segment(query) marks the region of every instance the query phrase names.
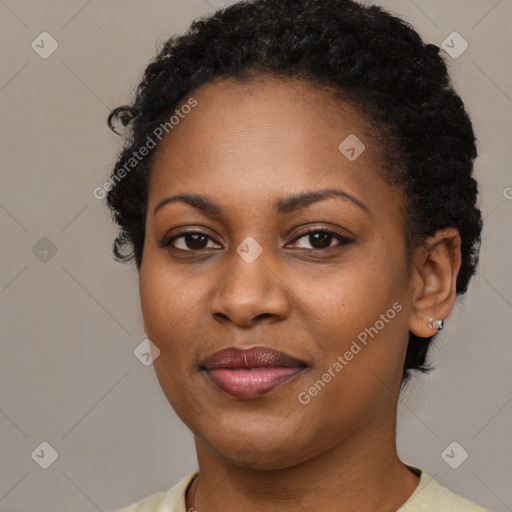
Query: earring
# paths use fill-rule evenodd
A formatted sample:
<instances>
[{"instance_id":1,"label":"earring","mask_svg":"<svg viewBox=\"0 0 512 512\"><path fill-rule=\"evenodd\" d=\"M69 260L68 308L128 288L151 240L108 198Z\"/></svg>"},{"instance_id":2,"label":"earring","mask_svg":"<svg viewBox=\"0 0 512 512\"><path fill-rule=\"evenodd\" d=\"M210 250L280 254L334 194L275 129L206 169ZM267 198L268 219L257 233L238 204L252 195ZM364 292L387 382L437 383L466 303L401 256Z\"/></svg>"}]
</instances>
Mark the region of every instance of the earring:
<instances>
[{"instance_id":1,"label":"earring","mask_svg":"<svg viewBox=\"0 0 512 512\"><path fill-rule=\"evenodd\" d=\"M436 329L437 330L442 330L444 323L442 319L435 321ZM434 327L434 322L433 318L429 318L428 324L428 328L431 329Z\"/></svg>"},{"instance_id":2,"label":"earring","mask_svg":"<svg viewBox=\"0 0 512 512\"><path fill-rule=\"evenodd\" d=\"M147 335L147 327L145 327L144 330Z\"/></svg>"}]
</instances>

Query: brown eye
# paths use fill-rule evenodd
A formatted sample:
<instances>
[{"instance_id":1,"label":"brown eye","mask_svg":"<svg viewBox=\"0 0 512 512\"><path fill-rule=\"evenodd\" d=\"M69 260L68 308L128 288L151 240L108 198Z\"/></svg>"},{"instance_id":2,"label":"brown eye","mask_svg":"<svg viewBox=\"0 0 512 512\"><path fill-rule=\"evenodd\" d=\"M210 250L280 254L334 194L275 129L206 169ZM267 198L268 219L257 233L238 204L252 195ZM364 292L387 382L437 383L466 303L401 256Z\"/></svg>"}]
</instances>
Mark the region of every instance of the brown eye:
<instances>
[{"instance_id":1,"label":"brown eye","mask_svg":"<svg viewBox=\"0 0 512 512\"><path fill-rule=\"evenodd\" d=\"M352 243L353 241L335 231L327 229L315 229L304 232L291 243L294 244L303 239L310 243L310 247L300 245L297 247L301 249L318 250L323 250ZM215 248L212 245L208 246L209 242L215 242L211 237L204 233L193 231L189 231L170 237L165 238L159 242L159 247L171 247L179 251L190 252L202 251L209 248ZM338 240L337 244L332 244L333 240Z\"/></svg>"},{"instance_id":2,"label":"brown eye","mask_svg":"<svg viewBox=\"0 0 512 512\"><path fill-rule=\"evenodd\" d=\"M175 249L188 252L199 251L209 248L207 245L209 241L213 241L209 236L204 233L192 231L190 232L185 232L179 235L167 238L163 240L159 243L160 247L165 247L170 246Z\"/></svg>"},{"instance_id":3,"label":"brown eye","mask_svg":"<svg viewBox=\"0 0 512 512\"><path fill-rule=\"evenodd\" d=\"M298 247L301 248L316 250L323 250L332 247L331 243L334 239L338 240L338 246L344 245L348 243L352 243L352 241L338 233L330 230L322 229L323 230L317 229L305 232L293 241L296 242L304 238L312 247Z\"/></svg>"}]
</instances>

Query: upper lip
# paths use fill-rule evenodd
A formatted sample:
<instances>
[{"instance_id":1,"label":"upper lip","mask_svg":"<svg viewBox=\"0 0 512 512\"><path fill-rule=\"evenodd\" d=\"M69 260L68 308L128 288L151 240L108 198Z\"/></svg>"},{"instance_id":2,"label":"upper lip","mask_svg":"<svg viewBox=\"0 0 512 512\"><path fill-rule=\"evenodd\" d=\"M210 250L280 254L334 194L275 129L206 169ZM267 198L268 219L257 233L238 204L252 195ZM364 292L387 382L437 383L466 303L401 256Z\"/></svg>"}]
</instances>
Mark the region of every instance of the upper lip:
<instances>
[{"instance_id":1,"label":"upper lip","mask_svg":"<svg viewBox=\"0 0 512 512\"><path fill-rule=\"evenodd\" d=\"M202 369L240 369L268 367L304 367L308 366L304 362L289 355L271 348L262 346L255 346L257 347L245 348L230 347L214 353L206 358L202 365Z\"/></svg>"}]
</instances>

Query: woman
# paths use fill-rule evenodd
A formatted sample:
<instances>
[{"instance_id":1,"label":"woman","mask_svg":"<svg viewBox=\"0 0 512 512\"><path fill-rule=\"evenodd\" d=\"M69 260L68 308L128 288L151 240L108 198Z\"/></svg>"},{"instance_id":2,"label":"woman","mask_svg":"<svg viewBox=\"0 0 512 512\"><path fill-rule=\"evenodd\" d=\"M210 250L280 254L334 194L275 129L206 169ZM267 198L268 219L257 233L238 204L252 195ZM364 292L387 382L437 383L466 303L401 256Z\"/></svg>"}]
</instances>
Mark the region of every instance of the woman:
<instances>
[{"instance_id":1,"label":"woman","mask_svg":"<svg viewBox=\"0 0 512 512\"><path fill-rule=\"evenodd\" d=\"M326 511L480 511L484 510L445 489L423 471L399 460L396 449L396 416L399 391L413 371L426 371L427 349L453 308L456 295L465 293L477 266L482 220L476 205L477 185L472 175L476 154L474 130L462 102L452 88L438 46L424 43L409 25L378 7L363 6L350 0L257 0L235 4L193 23L188 33L170 39L146 70L133 104L113 110L108 122L114 132L119 121L129 134L113 171L107 201L120 230L113 252L120 261L135 260L139 276L141 308L159 382L172 407L194 434L199 468L168 490L143 499L121 511L319 510Z\"/></svg>"}]
</instances>

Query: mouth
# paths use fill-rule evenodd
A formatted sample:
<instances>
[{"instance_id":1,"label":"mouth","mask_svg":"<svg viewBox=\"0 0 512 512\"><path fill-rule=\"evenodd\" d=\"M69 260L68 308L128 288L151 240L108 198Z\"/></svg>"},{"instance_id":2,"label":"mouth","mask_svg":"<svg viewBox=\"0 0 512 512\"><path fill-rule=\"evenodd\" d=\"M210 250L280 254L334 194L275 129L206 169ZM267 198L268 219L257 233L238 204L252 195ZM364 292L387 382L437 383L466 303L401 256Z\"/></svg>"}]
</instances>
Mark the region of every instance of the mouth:
<instances>
[{"instance_id":1,"label":"mouth","mask_svg":"<svg viewBox=\"0 0 512 512\"><path fill-rule=\"evenodd\" d=\"M234 397L247 399L261 396L282 385L307 368L305 363L286 354L266 347L254 347L247 349L231 348L219 351L208 357L200 368L214 385Z\"/></svg>"}]
</instances>

